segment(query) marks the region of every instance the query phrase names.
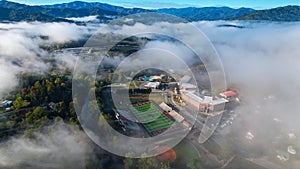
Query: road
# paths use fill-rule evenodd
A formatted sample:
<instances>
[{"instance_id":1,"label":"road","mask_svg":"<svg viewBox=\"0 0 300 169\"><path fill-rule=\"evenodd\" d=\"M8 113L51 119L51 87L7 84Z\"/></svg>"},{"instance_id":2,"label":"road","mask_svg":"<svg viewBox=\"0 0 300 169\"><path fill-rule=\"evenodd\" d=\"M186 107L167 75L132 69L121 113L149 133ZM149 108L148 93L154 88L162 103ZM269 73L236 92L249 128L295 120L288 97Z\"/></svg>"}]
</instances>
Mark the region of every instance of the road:
<instances>
[{"instance_id":1,"label":"road","mask_svg":"<svg viewBox=\"0 0 300 169\"><path fill-rule=\"evenodd\" d=\"M30 107L28 108L22 108L18 110L14 110L2 113L0 113L0 117L6 116L5 117L10 115L14 113L17 113L21 111L29 111L34 109L34 107Z\"/></svg>"}]
</instances>

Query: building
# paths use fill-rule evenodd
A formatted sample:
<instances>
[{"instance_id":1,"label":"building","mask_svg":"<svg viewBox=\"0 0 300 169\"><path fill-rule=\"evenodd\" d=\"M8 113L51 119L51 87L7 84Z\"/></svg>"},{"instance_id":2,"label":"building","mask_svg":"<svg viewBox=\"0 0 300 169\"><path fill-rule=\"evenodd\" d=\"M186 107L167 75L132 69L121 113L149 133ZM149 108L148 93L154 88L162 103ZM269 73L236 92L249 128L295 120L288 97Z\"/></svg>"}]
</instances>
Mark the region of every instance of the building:
<instances>
[{"instance_id":1,"label":"building","mask_svg":"<svg viewBox=\"0 0 300 169\"><path fill-rule=\"evenodd\" d=\"M186 91L188 90L195 91L199 88L195 85L190 83L181 83L180 86L181 90Z\"/></svg>"},{"instance_id":2,"label":"building","mask_svg":"<svg viewBox=\"0 0 300 169\"><path fill-rule=\"evenodd\" d=\"M172 111L172 108L167 105L167 104L163 102L158 106L166 112L168 112Z\"/></svg>"},{"instance_id":3,"label":"building","mask_svg":"<svg viewBox=\"0 0 300 169\"><path fill-rule=\"evenodd\" d=\"M145 85L144 86L145 88L149 88L154 89L158 88L158 87L160 84L160 82L149 82Z\"/></svg>"},{"instance_id":4,"label":"building","mask_svg":"<svg viewBox=\"0 0 300 169\"><path fill-rule=\"evenodd\" d=\"M181 96L184 101L195 108L196 109L198 110L199 108L199 102L200 104L203 100L203 99L191 92L186 91L182 91L184 92L181 92Z\"/></svg>"},{"instance_id":5,"label":"building","mask_svg":"<svg viewBox=\"0 0 300 169\"><path fill-rule=\"evenodd\" d=\"M226 91L222 93L220 93L220 97L221 96L225 98L235 97L237 95L236 92L232 91Z\"/></svg>"},{"instance_id":6,"label":"building","mask_svg":"<svg viewBox=\"0 0 300 169\"><path fill-rule=\"evenodd\" d=\"M213 112L217 112L221 111L222 112L225 105L225 104L229 101L223 98L214 98L209 96L205 96L202 98L199 96L191 92L187 91L183 91L181 94L182 99L189 105L190 105L195 109L200 111L200 113L207 115L211 114L212 116L213 114Z\"/></svg>"},{"instance_id":7,"label":"building","mask_svg":"<svg viewBox=\"0 0 300 169\"><path fill-rule=\"evenodd\" d=\"M162 75L157 76L159 75L150 76L150 81L160 80L166 75L160 74Z\"/></svg>"},{"instance_id":8,"label":"building","mask_svg":"<svg viewBox=\"0 0 300 169\"><path fill-rule=\"evenodd\" d=\"M13 101L8 100L4 100L0 105L0 107L7 107L12 105Z\"/></svg>"},{"instance_id":9,"label":"building","mask_svg":"<svg viewBox=\"0 0 300 169\"><path fill-rule=\"evenodd\" d=\"M140 80L146 81L150 81L150 77L140 77Z\"/></svg>"},{"instance_id":10,"label":"building","mask_svg":"<svg viewBox=\"0 0 300 169\"><path fill-rule=\"evenodd\" d=\"M174 118L177 122L181 123L182 121L183 123L184 117L180 115L180 114L173 110L168 113L173 117L171 118Z\"/></svg>"},{"instance_id":11,"label":"building","mask_svg":"<svg viewBox=\"0 0 300 169\"><path fill-rule=\"evenodd\" d=\"M159 106L160 108L169 113L170 116L177 122L182 124L190 130L191 130L191 126L184 118L184 117L174 110L171 110L173 109L166 104L167 103L162 102Z\"/></svg>"}]
</instances>

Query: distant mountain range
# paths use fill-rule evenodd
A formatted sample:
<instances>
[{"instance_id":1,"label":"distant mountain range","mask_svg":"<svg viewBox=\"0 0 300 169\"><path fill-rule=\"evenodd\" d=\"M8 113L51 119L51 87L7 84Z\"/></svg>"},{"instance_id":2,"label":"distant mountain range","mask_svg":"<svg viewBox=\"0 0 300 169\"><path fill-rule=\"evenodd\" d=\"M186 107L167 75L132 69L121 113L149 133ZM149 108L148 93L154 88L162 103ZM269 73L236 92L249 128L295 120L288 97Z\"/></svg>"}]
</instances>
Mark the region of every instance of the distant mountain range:
<instances>
[{"instance_id":1,"label":"distant mountain range","mask_svg":"<svg viewBox=\"0 0 300 169\"><path fill-rule=\"evenodd\" d=\"M227 7L205 7L201 8L190 7L186 8L167 8L155 10L160 13L164 13L174 15L180 17L189 21L209 20L224 20L233 18L241 16L245 14L254 10L255 9L247 8L243 8L235 9Z\"/></svg>"},{"instance_id":2,"label":"distant mountain range","mask_svg":"<svg viewBox=\"0 0 300 169\"><path fill-rule=\"evenodd\" d=\"M58 22L62 21L67 22L74 22L64 18L77 17L81 17L95 15L103 22L122 16L145 12L155 12L174 15L182 18L188 21L213 20L258 20L281 21L300 21L300 6L287 6L264 10L256 10L249 8L243 8L235 9L227 7L209 7L197 8L193 7L183 8L166 8L153 10L149 10L140 8L127 8L96 2L90 2L92 3L77 1L67 3L51 5L33 6L2 0L0 3L0 21L34 21L51 22L55 21Z\"/></svg>"},{"instance_id":3,"label":"distant mountain range","mask_svg":"<svg viewBox=\"0 0 300 169\"><path fill-rule=\"evenodd\" d=\"M284 6L286 7L281 7L265 10L258 10L252 11L243 15L233 18L231 19L244 20L260 20L279 21L300 21L300 6Z\"/></svg>"}]
</instances>

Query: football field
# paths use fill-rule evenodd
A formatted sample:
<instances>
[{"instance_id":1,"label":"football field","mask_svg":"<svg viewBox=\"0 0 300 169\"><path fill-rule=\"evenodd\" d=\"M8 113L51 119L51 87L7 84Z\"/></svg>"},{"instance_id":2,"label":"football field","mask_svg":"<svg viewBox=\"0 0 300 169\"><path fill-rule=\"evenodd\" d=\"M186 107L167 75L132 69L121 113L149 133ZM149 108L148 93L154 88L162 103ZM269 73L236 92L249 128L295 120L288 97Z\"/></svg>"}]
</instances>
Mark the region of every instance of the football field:
<instances>
[{"instance_id":1,"label":"football field","mask_svg":"<svg viewBox=\"0 0 300 169\"><path fill-rule=\"evenodd\" d=\"M169 116L157 107L150 101L146 102L138 103L132 105L131 110L132 112L135 116L139 122L146 130L149 134L150 136L154 136L159 134L163 132L169 128L174 128L177 126L176 125L170 116Z\"/></svg>"}]
</instances>

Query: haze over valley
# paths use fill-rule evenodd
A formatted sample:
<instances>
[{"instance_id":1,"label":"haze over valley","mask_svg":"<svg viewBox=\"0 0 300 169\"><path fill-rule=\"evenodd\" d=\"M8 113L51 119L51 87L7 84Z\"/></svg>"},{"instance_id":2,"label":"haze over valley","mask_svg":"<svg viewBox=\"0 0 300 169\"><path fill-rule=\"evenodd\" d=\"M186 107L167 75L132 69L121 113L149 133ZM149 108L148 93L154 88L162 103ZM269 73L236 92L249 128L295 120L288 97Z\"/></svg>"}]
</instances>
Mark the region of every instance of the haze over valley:
<instances>
[{"instance_id":1,"label":"haze over valley","mask_svg":"<svg viewBox=\"0 0 300 169\"><path fill-rule=\"evenodd\" d=\"M300 153L299 99L298 95L300 80L298 76L300 60L299 40L300 36L300 6L277 7L272 9L259 10L250 8L204 7L148 9L138 8L127 8L101 3L75 2L51 5L35 6L0 0L0 168L160 168L206 168L210 169L217 168L236 169L241 168L284 169L297 169L300 164ZM109 131L104 124L108 125L121 135L139 139L164 137L139 158L134 156L139 146L133 147L118 137L108 138L97 131ZM168 141L173 143L175 135L183 131L187 134L173 147L169 147ZM101 146L101 140L119 148L117 153ZM203 144L199 140L206 131L211 131ZM132 152L125 153L124 157L118 153L129 146ZM166 139L169 131L164 126L170 127L170 140ZM190 99L198 100L196 107ZM215 110L222 103L222 110ZM143 123L144 118L152 120ZM149 117L156 116L154 120Z\"/></svg>"}]
</instances>

